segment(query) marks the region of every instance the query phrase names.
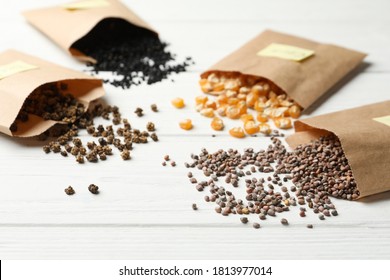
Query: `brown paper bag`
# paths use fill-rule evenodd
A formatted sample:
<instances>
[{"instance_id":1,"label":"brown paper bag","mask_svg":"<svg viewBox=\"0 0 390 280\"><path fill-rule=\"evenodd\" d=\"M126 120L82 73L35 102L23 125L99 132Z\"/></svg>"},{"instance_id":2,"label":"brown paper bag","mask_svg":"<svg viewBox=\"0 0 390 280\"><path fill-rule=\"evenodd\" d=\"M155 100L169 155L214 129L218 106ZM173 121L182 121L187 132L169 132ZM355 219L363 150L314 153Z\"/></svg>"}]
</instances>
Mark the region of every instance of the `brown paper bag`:
<instances>
[{"instance_id":1,"label":"brown paper bag","mask_svg":"<svg viewBox=\"0 0 390 280\"><path fill-rule=\"evenodd\" d=\"M68 85L68 91L87 109L90 102L103 96L104 92L102 85L102 80L89 76L80 72L74 71L19 52L14 50L9 50L0 54L0 132L4 133L11 136L28 137L39 135L58 122L50 120L45 120L37 115L29 115L29 120L19 126L17 131L13 133L10 128L27 98L34 90L43 85L55 82L62 82Z\"/></svg>"},{"instance_id":2,"label":"brown paper bag","mask_svg":"<svg viewBox=\"0 0 390 280\"><path fill-rule=\"evenodd\" d=\"M354 176L360 194L360 198L374 194L390 190L390 101L386 101L353 109L338 112L315 117L295 122L295 134L287 138L287 141L293 148L301 144L309 143L312 140L333 132L339 139Z\"/></svg>"},{"instance_id":3,"label":"brown paper bag","mask_svg":"<svg viewBox=\"0 0 390 280\"><path fill-rule=\"evenodd\" d=\"M80 51L87 46L93 46L97 41L112 40L121 36L131 36L135 30L142 29L155 33L148 24L117 0L81 0L69 4L34 10L24 12L23 14L30 23L64 49L80 60L94 62L93 58L89 57Z\"/></svg>"},{"instance_id":4,"label":"brown paper bag","mask_svg":"<svg viewBox=\"0 0 390 280\"><path fill-rule=\"evenodd\" d=\"M323 44L289 35L268 30L262 33L214 65L200 76L206 79L208 75L214 72L230 72L254 76L262 78L275 85L281 90L298 103L302 108L307 108L323 95L333 86L361 63L366 54L336 46L327 44ZM282 44L290 49L274 49L273 55L269 56L259 55L258 53L276 44ZM291 50L291 47L303 48L307 51L312 51L313 53L307 57L303 56L301 61L295 61L296 55L301 56L300 51Z\"/></svg>"}]
</instances>

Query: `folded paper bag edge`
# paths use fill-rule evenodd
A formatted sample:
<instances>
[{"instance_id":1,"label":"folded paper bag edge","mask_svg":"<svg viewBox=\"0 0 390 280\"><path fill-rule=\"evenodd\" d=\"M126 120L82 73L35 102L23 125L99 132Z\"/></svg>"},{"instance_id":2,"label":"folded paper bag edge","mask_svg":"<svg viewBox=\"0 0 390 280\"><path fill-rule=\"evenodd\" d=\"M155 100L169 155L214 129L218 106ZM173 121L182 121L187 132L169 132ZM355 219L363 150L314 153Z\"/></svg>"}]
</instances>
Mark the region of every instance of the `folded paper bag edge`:
<instances>
[{"instance_id":1,"label":"folded paper bag edge","mask_svg":"<svg viewBox=\"0 0 390 280\"><path fill-rule=\"evenodd\" d=\"M85 103L89 103L104 96L105 92L102 80L68 68L53 63L28 54L23 53L13 49L10 49L0 54L1 63L6 64L11 61L17 60L21 60L27 63L30 63L36 66L35 72L29 71L17 73L0 80L0 84L4 93L2 102L8 104L7 99L15 96L11 103L16 107L10 111L12 115L3 119L0 127L0 131L10 136L28 137L31 136L31 132L27 135L23 135L19 133L14 134L9 129L20 111L25 99L36 89L41 86L47 84L61 82L74 85L73 88L75 91L75 98L81 100ZM18 85L17 95L11 86ZM44 131L36 131L34 135L38 135ZM49 77L45 79L46 72ZM9 97L5 93L10 92ZM24 83L19 82L20 78ZM19 76L23 75L24 79Z\"/></svg>"},{"instance_id":2,"label":"folded paper bag edge","mask_svg":"<svg viewBox=\"0 0 390 280\"><path fill-rule=\"evenodd\" d=\"M158 36L158 32L144 20L121 2L116 0L107 0L110 4L109 6L101 9L91 9L81 10L74 12L69 11L58 5L22 11L22 14L29 23L67 52L72 56L79 60L83 61L94 62L94 59L85 55L80 52L75 52L72 48L73 44L87 35L103 20L107 18L116 18L124 20L133 25L149 30ZM53 19L53 15L57 15L55 19L60 27L60 31L52 28L53 22L50 21L49 16ZM76 17L76 19L72 19L72 15ZM87 10L91 10L90 14ZM82 14L76 14L80 12Z\"/></svg>"}]
</instances>

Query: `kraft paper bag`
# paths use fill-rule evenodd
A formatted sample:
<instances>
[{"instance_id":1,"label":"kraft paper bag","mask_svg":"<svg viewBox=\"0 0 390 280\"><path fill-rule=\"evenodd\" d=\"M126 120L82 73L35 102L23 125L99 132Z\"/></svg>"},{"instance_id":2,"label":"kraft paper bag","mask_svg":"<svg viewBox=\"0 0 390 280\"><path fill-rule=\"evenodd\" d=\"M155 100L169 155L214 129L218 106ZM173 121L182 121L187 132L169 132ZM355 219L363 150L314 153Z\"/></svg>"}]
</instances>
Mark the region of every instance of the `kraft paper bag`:
<instances>
[{"instance_id":1,"label":"kraft paper bag","mask_svg":"<svg viewBox=\"0 0 390 280\"><path fill-rule=\"evenodd\" d=\"M294 36L269 30L268 29L211 67L200 76L205 79L211 73L221 73L226 72L254 76L262 78L270 83L273 88L276 87L293 99L303 108L307 108L311 105L329 90L338 82L361 63L366 54L330 44L323 44Z\"/></svg>"},{"instance_id":2,"label":"kraft paper bag","mask_svg":"<svg viewBox=\"0 0 390 280\"><path fill-rule=\"evenodd\" d=\"M90 57L83 52L84 49L94 45L98 42L103 42L107 40L115 40L124 36L132 36L141 30L150 32L157 36L150 26L138 16L119 1L117 0L81 0L74 2L57 6L27 11L23 13L28 22L47 36L63 49L69 52L73 56L83 61L95 62L94 58Z\"/></svg>"},{"instance_id":3,"label":"kraft paper bag","mask_svg":"<svg viewBox=\"0 0 390 280\"><path fill-rule=\"evenodd\" d=\"M354 176L360 194L360 198L390 190L390 101L370 105L306 119L295 122L295 129L296 133L287 138L288 144L293 148L301 144L309 143L310 141L330 133L335 134L339 139Z\"/></svg>"},{"instance_id":4,"label":"kraft paper bag","mask_svg":"<svg viewBox=\"0 0 390 280\"><path fill-rule=\"evenodd\" d=\"M29 137L39 135L58 122L51 120L45 120L37 115L29 114L28 122L19 122L17 132L11 132L11 127L19 113L25 101L33 91L43 85L60 82L66 84L69 91L77 101L83 104L86 111L90 102L104 96L103 81L80 72L71 70L40 59L14 50L9 50L0 54L0 132L4 133L11 136L24 137Z\"/></svg>"}]
</instances>

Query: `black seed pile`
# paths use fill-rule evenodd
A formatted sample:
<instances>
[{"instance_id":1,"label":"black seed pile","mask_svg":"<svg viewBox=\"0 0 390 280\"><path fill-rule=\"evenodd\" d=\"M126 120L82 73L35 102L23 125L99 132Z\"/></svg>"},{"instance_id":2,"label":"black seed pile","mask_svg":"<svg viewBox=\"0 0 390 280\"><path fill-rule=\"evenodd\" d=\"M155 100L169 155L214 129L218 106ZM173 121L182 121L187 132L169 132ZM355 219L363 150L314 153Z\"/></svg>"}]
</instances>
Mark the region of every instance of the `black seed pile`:
<instances>
[{"instance_id":1,"label":"black seed pile","mask_svg":"<svg viewBox=\"0 0 390 280\"><path fill-rule=\"evenodd\" d=\"M89 56L94 58L97 62L87 64L93 74L105 71L111 72L115 75L114 79L105 81L113 85L124 89L129 88L134 85L138 85L142 83L152 84L168 78L171 74L183 72L193 63L192 59L188 57L182 62L176 62L174 54L167 50L168 44L160 40L157 34L148 30L134 26L129 26L123 27L117 26L123 29L122 34L112 34L112 36L98 40L94 39L93 43L85 44L80 44L75 47ZM110 32L116 30L107 31L113 24L103 25L99 27L103 31L94 35L108 34L104 36L109 36Z\"/></svg>"},{"instance_id":2,"label":"black seed pile","mask_svg":"<svg viewBox=\"0 0 390 280\"><path fill-rule=\"evenodd\" d=\"M193 162L184 164L188 168L196 168L202 171L204 176L209 178L203 181L198 181L190 171L187 176L198 191L208 190L211 194L205 196L205 201L217 204L215 211L225 216L232 214L245 215L257 215L258 219L262 220L279 215L293 207L300 206L298 212L300 217L306 217L306 206L316 214L320 220L324 220L328 217L339 215L330 198L331 196L349 200L356 199L359 195L351 170L337 137L332 134L308 144L300 146L290 153L278 138L272 137L272 144L265 150L255 151L251 148L245 149L242 154L236 150L230 149L226 151L221 149L214 153L210 153L204 148L199 155L191 154ZM219 183L221 179L235 188L239 187L239 180L245 180L247 194L245 200L236 198L234 194ZM288 221L282 217L281 224L288 225ZM241 218L241 222L248 223L247 219ZM287 188L288 183L293 185Z\"/></svg>"}]
</instances>

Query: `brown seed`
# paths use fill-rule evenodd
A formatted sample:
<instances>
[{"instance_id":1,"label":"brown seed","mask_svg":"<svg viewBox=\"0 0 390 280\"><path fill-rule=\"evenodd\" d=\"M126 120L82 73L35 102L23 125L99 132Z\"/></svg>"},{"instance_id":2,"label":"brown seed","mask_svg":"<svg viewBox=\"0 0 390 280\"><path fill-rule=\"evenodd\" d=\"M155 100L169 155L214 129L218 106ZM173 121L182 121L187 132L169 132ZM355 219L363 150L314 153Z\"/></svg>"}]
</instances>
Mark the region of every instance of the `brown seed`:
<instances>
[{"instance_id":1,"label":"brown seed","mask_svg":"<svg viewBox=\"0 0 390 280\"><path fill-rule=\"evenodd\" d=\"M241 217L240 220L243 224L247 224L248 222L248 218L246 217Z\"/></svg>"},{"instance_id":2,"label":"brown seed","mask_svg":"<svg viewBox=\"0 0 390 280\"><path fill-rule=\"evenodd\" d=\"M126 149L124 149L121 154L122 159L125 160L129 160L131 159L130 152Z\"/></svg>"},{"instance_id":3,"label":"brown seed","mask_svg":"<svg viewBox=\"0 0 390 280\"><path fill-rule=\"evenodd\" d=\"M99 192L99 187L93 184L90 184L88 188L89 191L93 194L98 194Z\"/></svg>"},{"instance_id":4,"label":"brown seed","mask_svg":"<svg viewBox=\"0 0 390 280\"><path fill-rule=\"evenodd\" d=\"M170 156L169 155L165 155L164 158L165 161L169 161L170 160Z\"/></svg>"},{"instance_id":5,"label":"brown seed","mask_svg":"<svg viewBox=\"0 0 390 280\"><path fill-rule=\"evenodd\" d=\"M166 162L165 161L161 163L163 164L161 165L166 166Z\"/></svg>"},{"instance_id":6,"label":"brown seed","mask_svg":"<svg viewBox=\"0 0 390 280\"><path fill-rule=\"evenodd\" d=\"M307 227L307 228L312 229L313 227L313 225L312 224L308 224Z\"/></svg>"},{"instance_id":7,"label":"brown seed","mask_svg":"<svg viewBox=\"0 0 390 280\"><path fill-rule=\"evenodd\" d=\"M260 224L258 223L253 223L253 228L258 229L260 228Z\"/></svg>"},{"instance_id":8,"label":"brown seed","mask_svg":"<svg viewBox=\"0 0 390 280\"><path fill-rule=\"evenodd\" d=\"M287 219L283 218L281 220L281 224L284 225L288 225L289 224Z\"/></svg>"},{"instance_id":9,"label":"brown seed","mask_svg":"<svg viewBox=\"0 0 390 280\"><path fill-rule=\"evenodd\" d=\"M337 210L332 210L331 213L333 216L338 216L338 214Z\"/></svg>"},{"instance_id":10,"label":"brown seed","mask_svg":"<svg viewBox=\"0 0 390 280\"><path fill-rule=\"evenodd\" d=\"M154 123L150 122L148 122L146 127L148 131L152 132L155 131L155 127Z\"/></svg>"},{"instance_id":11,"label":"brown seed","mask_svg":"<svg viewBox=\"0 0 390 280\"><path fill-rule=\"evenodd\" d=\"M158 109L156 104L152 104L151 106L151 110L154 112L158 112Z\"/></svg>"},{"instance_id":12,"label":"brown seed","mask_svg":"<svg viewBox=\"0 0 390 280\"><path fill-rule=\"evenodd\" d=\"M68 195L72 195L76 193L75 192L74 190L70 185L69 187L65 189L65 193Z\"/></svg>"},{"instance_id":13,"label":"brown seed","mask_svg":"<svg viewBox=\"0 0 390 280\"><path fill-rule=\"evenodd\" d=\"M171 164L172 167L175 167L176 166L176 162L174 161L172 161Z\"/></svg>"},{"instance_id":14,"label":"brown seed","mask_svg":"<svg viewBox=\"0 0 390 280\"><path fill-rule=\"evenodd\" d=\"M301 217L305 217L306 216L305 211L300 211L300 215Z\"/></svg>"},{"instance_id":15,"label":"brown seed","mask_svg":"<svg viewBox=\"0 0 390 280\"><path fill-rule=\"evenodd\" d=\"M192 206L193 211L194 210L198 210L197 204L193 203Z\"/></svg>"}]
</instances>

